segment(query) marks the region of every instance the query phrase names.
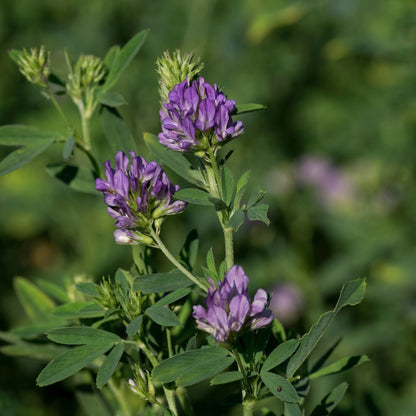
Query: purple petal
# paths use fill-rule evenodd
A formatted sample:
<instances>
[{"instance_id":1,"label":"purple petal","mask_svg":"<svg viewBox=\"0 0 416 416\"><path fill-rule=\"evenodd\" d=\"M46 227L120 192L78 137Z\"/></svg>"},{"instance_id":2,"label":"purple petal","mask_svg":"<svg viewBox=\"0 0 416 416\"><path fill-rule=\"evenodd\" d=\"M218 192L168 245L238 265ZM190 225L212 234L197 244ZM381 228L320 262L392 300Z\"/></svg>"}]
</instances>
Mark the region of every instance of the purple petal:
<instances>
[{"instance_id":1,"label":"purple petal","mask_svg":"<svg viewBox=\"0 0 416 416\"><path fill-rule=\"evenodd\" d=\"M249 300L246 296L242 295L238 295L231 299L229 306L229 323L230 329L234 332L238 332L243 326L250 308Z\"/></svg>"},{"instance_id":2,"label":"purple petal","mask_svg":"<svg viewBox=\"0 0 416 416\"><path fill-rule=\"evenodd\" d=\"M259 289L256 293L252 302L250 310L250 316L252 316L263 312L267 304L268 298L268 296L265 290L261 289Z\"/></svg>"}]
</instances>

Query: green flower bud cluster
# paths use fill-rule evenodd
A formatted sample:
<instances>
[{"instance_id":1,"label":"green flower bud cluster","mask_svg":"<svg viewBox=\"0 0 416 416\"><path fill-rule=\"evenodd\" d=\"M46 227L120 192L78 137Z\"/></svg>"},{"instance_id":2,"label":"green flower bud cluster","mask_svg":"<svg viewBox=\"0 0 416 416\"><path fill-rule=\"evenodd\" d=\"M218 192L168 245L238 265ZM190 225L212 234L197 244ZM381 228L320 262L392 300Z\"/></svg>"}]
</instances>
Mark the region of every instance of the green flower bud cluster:
<instances>
[{"instance_id":1,"label":"green flower bud cluster","mask_svg":"<svg viewBox=\"0 0 416 416\"><path fill-rule=\"evenodd\" d=\"M96 88L106 75L106 69L102 60L96 56L90 55L81 55L73 68L68 75L68 81L66 87L69 94L76 99L81 99L83 94Z\"/></svg>"},{"instance_id":2,"label":"green flower bud cluster","mask_svg":"<svg viewBox=\"0 0 416 416\"><path fill-rule=\"evenodd\" d=\"M128 380L129 388L137 395L143 399L151 402L155 402L155 395L156 391L151 379L151 375L149 371L141 369L138 365L134 365L133 371L134 377Z\"/></svg>"},{"instance_id":3,"label":"green flower bud cluster","mask_svg":"<svg viewBox=\"0 0 416 416\"><path fill-rule=\"evenodd\" d=\"M41 87L42 88L47 88L48 84L48 80L51 73L50 64L50 52L45 50L45 46L41 46L40 49L32 48L29 53L25 48L23 51L14 51L14 58L18 66L20 71L28 81Z\"/></svg>"},{"instance_id":4,"label":"green flower bud cluster","mask_svg":"<svg viewBox=\"0 0 416 416\"><path fill-rule=\"evenodd\" d=\"M180 50L175 50L171 56L166 50L162 57L157 59L156 66L157 66L156 70L159 75L159 92L162 103L168 101L168 95L175 85L179 84L187 78L191 81L198 76L204 66L200 58L194 55L194 53L184 54L182 56Z\"/></svg>"}]
</instances>

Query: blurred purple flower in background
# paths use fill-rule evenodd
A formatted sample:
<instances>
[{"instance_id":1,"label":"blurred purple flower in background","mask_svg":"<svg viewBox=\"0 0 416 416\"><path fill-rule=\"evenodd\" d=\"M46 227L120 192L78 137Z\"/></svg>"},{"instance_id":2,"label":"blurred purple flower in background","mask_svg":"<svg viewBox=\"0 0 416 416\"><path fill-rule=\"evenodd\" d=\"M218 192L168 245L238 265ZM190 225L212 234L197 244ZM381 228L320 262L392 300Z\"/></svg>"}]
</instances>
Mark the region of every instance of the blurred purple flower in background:
<instances>
[{"instance_id":1,"label":"blurred purple flower in background","mask_svg":"<svg viewBox=\"0 0 416 416\"><path fill-rule=\"evenodd\" d=\"M299 185L308 186L312 186L317 192L321 202L325 205L342 202L350 198L352 191L352 185L343 172L332 164L325 158L317 156L305 156L300 159L296 167L296 181Z\"/></svg>"},{"instance_id":2,"label":"blurred purple flower in background","mask_svg":"<svg viewBox=\"0 0 416 416\"><path fill-rule=\"evenodd\" d=\"M182 152L203 151L212 146L218 146L239 135L243 132L243 126L241 121L233 122L231 115L235 108L235 101L227 99L225 95L219 90L217 85L212 86L205 82L205 78L201 77L191 83L187 79L175 86L168 96L168 102L164 103L163 108L159 111L162 124L162 132L158 135L160 143L174 150Z\"/></svg>"},{"instance_id":3,"label":"blurred purple flower in background","mask_svg":"<svg viewBox=\"0 0 416 416\"><path fill-rule=\"evenodd\" d=\"M121 151L116 154L115 170L111 166L110 161L105 162L105 171L106 181L100 178L96 179L96 189L103 193L105 202L108 206L107 210L111 217L115 219L115 224L118 229L114 232L115 242L127 244L136 244L140 242L152 245L153 241L147 234L148 227L154 223L159 228L163 216L179 213L186 207L186 203L182 201L172 201L173 194L179 190L179 186L172 185L162 168L155 162L146 162L144 158L137 156L134 152L130 152L131 158L131 166L128 156Z\"/></svg>"},{"instance_id":4,"label":"blurred purple flower in background","mask_svg":"<svg viewBox=\"0 0 416 416\"><path fill-rule=\"evenodd\" d=\"M200 329L212 334L217 342L227 342L233 334L237 335L241 331L248 328L253 330L266 326L272 322L273 318L273 313L267 308L268 298L267 293L262 289L258 289L251 304L248 292L248 286L249 280L241 266L235 265L227 272L224 280L219 282L217 287L212 279L209 279L211 285L205 302L208 309L206 309L201 305L193 306L193 317L196 319L197 325Z\"/></svg>"},{"instance_id":5,"label":"blurred purple flower in background","mask_svg":"<svg viewBox=\"0 0 416 416\"><path fill-rule=\"evenodd\" d=\"M276 318L286 327L295 323L301 316L304 306L304 301L302 293L298 287L292 284L286 283L281 283L276 285L272 289L272 297L270 303L270 308Z\"/></svg>"}]
</instances>

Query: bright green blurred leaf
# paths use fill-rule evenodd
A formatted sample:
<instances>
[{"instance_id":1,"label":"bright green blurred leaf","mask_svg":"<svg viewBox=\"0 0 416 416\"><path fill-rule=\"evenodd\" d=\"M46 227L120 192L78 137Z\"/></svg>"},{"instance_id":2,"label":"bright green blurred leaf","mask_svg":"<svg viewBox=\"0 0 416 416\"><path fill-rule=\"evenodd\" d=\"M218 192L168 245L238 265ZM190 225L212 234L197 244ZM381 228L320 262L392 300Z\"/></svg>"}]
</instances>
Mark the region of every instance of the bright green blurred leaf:
<instances>
[{"instance_id":1,"label":"bright green blurred leaf","mask_svg":"<svg viewBox=\"0 0 416 416\"><path fill-rule=\"evenodd\" d=\"M323 376L335 374L343 372L360 365L370 360L366 355L362 355L364 356L359 356L347 357L339 360L307 376L311 379L317 378Z\"/></svg>"},{"instance_id":2,"label":"bright green blurred leaf","mask_svg":"<svg viewBox=\"0 0 416 416\"><path fill-rule=\"evenodd\" d=\"M0 127L0 145L17 146L30 146L33 144L46 144L58 140L65 141L65 137L61 134L57 132L48 131L29 126L19 125L6 125Z\"/></svg>"},{"instance_id":3,"label":"bright green blurred leaf","mask_svg":"<svg viewBox=\"0 0 416 416\"><path fill-rule=\"evenodd\" d=\"M121 105L126 104L126 102L124 98L121 94L114 92L103 92L98 94L97 99L99 103L110 107L117 107Z\"/></svg>"},{"instance_id":4,"label":"bright green blurred leaf","mask_svg":"<svg viewBox=\"0 0 416 416\"><path fill-rule=\"evenodd\" d=\"M67 138L64 145L62 155L64 160L67 160L72 154L75 148L76 144L76 143L75 139L71 136Z\"/></svg>"}]
</instances>

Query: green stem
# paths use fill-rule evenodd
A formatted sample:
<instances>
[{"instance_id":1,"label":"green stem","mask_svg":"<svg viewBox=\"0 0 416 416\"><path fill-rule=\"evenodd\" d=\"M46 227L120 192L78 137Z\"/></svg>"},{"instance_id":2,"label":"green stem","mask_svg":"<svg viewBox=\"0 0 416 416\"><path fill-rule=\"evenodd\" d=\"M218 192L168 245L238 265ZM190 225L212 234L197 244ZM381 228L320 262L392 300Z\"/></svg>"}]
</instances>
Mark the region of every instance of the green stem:
<instances>
[{"instance_id":1,"label":"green stem","mask_svg":"<svg viewBox=\"0 0 416 416\"><path fill-rule=\"evenodd\" d=\"M72 134L75 134L75 129L71 122L67 117L63 111L61 107L57 101L52 93L48 90L47 89L47 94L55 108L61 116L66 124L68 129L70 130Z\"/></svg>"},{"instance_id":2,"label":"green stem","mask_svg":"<svg viewBox=\"0 0 416 416\"><path fill-rule=\"evenodd\" d=\"M81 114L82 126L83 137L86 148L90 150L91 148L90 126L90 118L86 116L85 112L84 110Z\"/></svg>"},{"instance_id":3,"label":"green stem","mask_svg":"<svg viewBox=\"0 0 416 416\"><path fill-rule=\"evenodd\" d=\"M243 365L239 354L237 349L235 347L233 350L234 355L236 359L237 363L239 369L242 374L243 378L244 390L248 393L251 389L250 390L250 385L248 379Z\"/></svg>"},{"instance_id":4,"label":"green stem","mask_svg":"<svg viewBox=\"0 0 416 416\"><path fill-rule=\"evenodd\" d=\"M243 402L243 416L252 416L255 403L255 401L251 400L247 400Z\"/></svg>"},{"instance_id":5,"label":"green stem","mask_svg":"<svg viewBox=\"0 0 416 416\"><path fill-rule=\"evenodd\" d=\"M234 252L233 233L233 229L230 227L225 228L224 226L224 231L225 253L225 258L227 269L228 271L234 264Z\"/></svg>"},{"instance_id":6,"label":"green stem","mask_svg":"<svg viewBox=\"0 0 416 416\"><path fill-rule=\"evenodd\" d=\"M168 354L169 358L173 356L172 342L171 337L171 333L169 328L166 328L166 334L168 350Z\"/></svg>"},{"instance_id":7,"label":"green stem","mask_svg":"<svg viewBox=\"0 0 416 416\"><path fill-rule=\"evenodd\" d=\"M151 236L157 244L159 248L170 261L174 265L187 277L205 292L207 292L207 287L181 264L179 262L170 252L161 240L158 234L152 229L150 229Z\"/></svg>"},{"instance_id":8,"label":"green stem","mask_svg":"<svg viewBox=\"0 0 416 416\"><path fill-rule=\"evenodd\" d=\"M174 416L178 416L179 415L178 410L176 405L175 396L175 392L174 390L170 390L165 387L163 387L164 392L168 405L169 409L171 410L174 415Z\"/></svg>"}]
</instances>

